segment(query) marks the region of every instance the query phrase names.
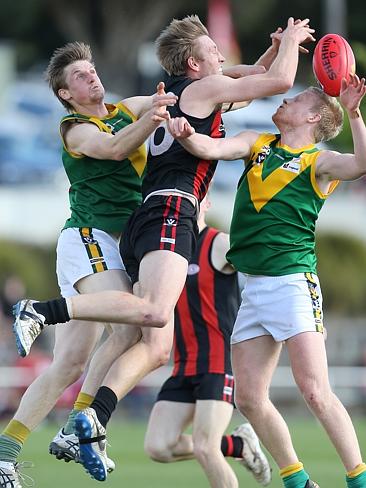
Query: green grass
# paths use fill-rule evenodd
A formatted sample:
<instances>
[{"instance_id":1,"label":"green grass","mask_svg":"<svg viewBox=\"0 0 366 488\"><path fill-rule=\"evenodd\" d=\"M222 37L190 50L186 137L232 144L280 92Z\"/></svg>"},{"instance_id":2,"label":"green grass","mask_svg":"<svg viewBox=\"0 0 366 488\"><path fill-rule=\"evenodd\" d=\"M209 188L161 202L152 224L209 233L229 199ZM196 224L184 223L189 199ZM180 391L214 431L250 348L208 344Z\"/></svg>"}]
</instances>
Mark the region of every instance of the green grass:
<instances>
[{"instance_id":1,"label":"green grass","mask_svg":"<svg viewBox=\"0 0 366 488\"><path fill-rule=\"evenodd\" d=\"M184 462L169 464L161 464L150 461L143 453L143 440L146 423L133 421L128 422L116 420L109 426L108 439L111 445L109 449L109 455L116 461L117 467L116 471L108 477L107 482L99 486L139 488L199 488L208 487L208 483L199 466L195 461ZM35 479L36 487L43 488L81 488L99 485L84 472L80 465L58 461L48 454L48 444L57 430L56 426L45 425L33 434L25 445L21 459L35 462L35 468L24 471ZM321 488L345 488L343 468L325 435L314 419L306 419L294 420L289 423L293 436L294 442L300 458L305 464L313 479L319 483ZM230 460L239 478L240 487L254 488L259 486L250 475L236 461ZM365 447L366 443L365 423L359 420L355 423L360 438L361 446ZM274 467L271 488L282 488L277 469Z\"/></svg>"}]
</instances>

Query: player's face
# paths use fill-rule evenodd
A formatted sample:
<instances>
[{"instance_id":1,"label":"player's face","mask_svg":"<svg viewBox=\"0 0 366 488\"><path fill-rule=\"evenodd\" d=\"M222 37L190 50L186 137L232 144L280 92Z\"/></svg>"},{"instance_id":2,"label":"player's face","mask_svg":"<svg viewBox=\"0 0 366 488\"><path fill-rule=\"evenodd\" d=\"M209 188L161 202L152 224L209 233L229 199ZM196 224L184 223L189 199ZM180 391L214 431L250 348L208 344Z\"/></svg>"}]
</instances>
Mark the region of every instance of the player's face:
<instances>
[{"instance_id":1,"label":"player's face","mask_svg":"<svg viewBox=\"0 0 366 488\"><path fill-rule=\"evenodd\" d=\"M201 36L196 40L195 51L195 58L200 68L200 78L211 75L218 74L222 74L222 65L225 59L220 52L214 42L210 37L206 36Z\"/></svg>"},{"instance_id":2,"label":"player's face","mask_svg":"<svg viewBox=\"0 0 366 488\"><path fill-rule=\"evenodd\" d=\"M292 98L284 98L283 103L278 108L272 118L277 127L278 123L283 124L289 124L295 126L300 126L308 121L309 116L314 115L314 108L316 101L316 95L309 91L305 90Z\"/></svg>"},{"instance_id":3,"label":"player's face","mask_svg":"<svg viewBox=\"0 0 366 488\"><path fill-rule=\"evenodd\" d=\"M98 76L94 66L90 62L83 60L85 61L76 61L65 68L65 78L67 87L66 91L66 96L70 97L68 101L72 104L73 100L78 104L82 105L83 104L97 103L103 100L105 91L103 86Z\"/></svg>"}]
</instances>

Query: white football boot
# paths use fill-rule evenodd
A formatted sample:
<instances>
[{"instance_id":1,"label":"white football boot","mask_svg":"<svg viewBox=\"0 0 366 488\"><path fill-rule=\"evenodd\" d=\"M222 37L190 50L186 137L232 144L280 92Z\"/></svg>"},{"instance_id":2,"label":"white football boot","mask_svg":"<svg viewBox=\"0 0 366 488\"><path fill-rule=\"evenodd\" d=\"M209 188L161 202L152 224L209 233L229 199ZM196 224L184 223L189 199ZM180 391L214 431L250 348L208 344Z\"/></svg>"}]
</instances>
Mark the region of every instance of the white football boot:
<instances>
[{"instance_id":1,"label":"white football boot","mask_svg":"<svg viewBox=\"0 0 366 488\"><path fill-rule=\"evenodd\" d=\"M80 450L79 461L84 467L91 477L99 481L105 481L107 476L108 468L108 459L106 450L107 446L106 435L106 429L101 425L93 408L88 407L79 413L75 418L75 432L79 440L79 448ZM109 460L113 463L113 470L115 468L113 461Z\"/></svg>"},{"instance_id":2,"label":"white football boot","mask_svg":"<svg viewBox=\"0 0 366 488\"><path fill-rule=\"evenodd\" d=\"M243 445L242 458L238 458L238 461L247 469L251 472L254 477L261 485L266 486L271 482L271 469L268 461L260 446L259 440L252 426L248 423L244 423L237 427L232 433L233 436L241 437L243 441Z\"/></svg>"},{"instance_id":3,"label":"white football boot","mask_svg":"<svg viewBox=\"0 0 366 488\"><path fill-rule=\"evenodd\" d=\"M35 300L24 299L16 303L13 307L13 313L15 320L13 324L13 331L15 335L17 348L18 352L21 357L26 357L29 353L32 345L44 328L45 317L34 310L33 305Z\"/></svg>"}]
</instances>

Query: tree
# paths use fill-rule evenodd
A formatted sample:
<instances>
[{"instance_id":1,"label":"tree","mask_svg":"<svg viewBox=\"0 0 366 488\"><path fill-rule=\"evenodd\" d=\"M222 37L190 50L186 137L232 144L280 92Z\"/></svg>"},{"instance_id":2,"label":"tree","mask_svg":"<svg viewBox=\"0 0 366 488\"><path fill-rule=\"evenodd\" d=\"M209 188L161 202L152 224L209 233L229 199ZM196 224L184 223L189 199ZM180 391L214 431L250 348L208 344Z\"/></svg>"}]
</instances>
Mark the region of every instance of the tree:
<instances>
[{"instance_id":1,"label":"tree","mask_svg":"<svg viewBox=\"0 0 366 488\"><path fill-rule=\"evenodd\" d=\"M138 49L142 43L153 40L164 26L175 16L185 15L192 12L198 12L194 0L176 0L172 2L165 0L142 0L134 1L106 0L102 2L98 0L59 0L55 2L46 2L50 15L58 29L68 41L83 40L92 46L95 61L104 81L109 88L124 96L136 95Z\"/></svg>"}]
</instances>

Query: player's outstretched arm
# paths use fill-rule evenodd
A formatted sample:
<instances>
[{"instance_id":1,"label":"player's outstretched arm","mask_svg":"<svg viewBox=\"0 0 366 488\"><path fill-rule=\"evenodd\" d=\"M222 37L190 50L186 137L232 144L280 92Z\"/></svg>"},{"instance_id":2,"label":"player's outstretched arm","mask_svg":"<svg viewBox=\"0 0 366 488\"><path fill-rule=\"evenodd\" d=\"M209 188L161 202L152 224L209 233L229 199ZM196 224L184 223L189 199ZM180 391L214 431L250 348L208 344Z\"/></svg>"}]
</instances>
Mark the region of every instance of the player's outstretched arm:
<instances>
[{"instance_id":1,"label":"player's outstretched arm","mask_svg":"<svg viewBox=\"0 0 366 488\"><path fill-rule=\"evenodd\" d=\"M184 117L179 117L168 120L168 128L170 132L180 143L186 150L198 157L207 160L216 160L220 159L227 160L234 160L244 158L248 156L251 148L258 136L258 134L252 131L248 131L242 132L235 136L221 139L212 138L203 134L196 133L194 129Z\"/></svg>"},{"instance_id":2,"label":"player's outstretched arm","mask_svg":"<svg viewBox=\"0 0 366 488\"><path fill-rule=\"evenodd\" d=\"M283 34L283 30L282 27L278 27L275 32L270 33L271 45L259 58L254 65L243 65L243 64L230 67L223 70L223 74L232 78L237 78L257 74L262 74L269 70L277 56ZM245 101L233 103L224 103L222 107L222 112L232 111L248 106L252 100L245 100ZM303 46L299 45L299 53L306 53L310 52ZM294 24L301 22L299 18Z\"/></svg>"},{"instance_id":3,"label":"player's outstretched arm","mask_svg":"<svg viewBox=\"0 0 366 488\"><path fill-rule=\"evenodd\" d=\"M161 121L169 118L169 114L166 109L166 105L175 105L177 97L172 94L166 95L164 89L164 83L160 82L157 88L157 95L150 100L151 108L138 120L127 126L115 134L101 132L94 124L89 123L73 124L65 134L65 140L68 150L79 155L84 155L98 159L103 159L120 161L123 160L144 143L151 133L157 128Z\"/></svg>"},{"instance_id":4,"label":"player's outstretched arm","mask_svg":"<svg viewBox=\"0 0 366 488\"><path fill-rule=\"evenodd\" d=\"M184 92L184 105L186 113L196 114L199 106L201 111L200 115L203 116L208 113L218 104L222 103L239 102L263 97L285 92L292 87L297 70L299 45L308 40L315 40L312 35L314 31L309 25L308 19L295 23L294 19L290 17L287 27L283 33L277 56L270 68L266 73L234 79L227 76L215 75L205 77L188 86Z\"/></svg>"},{"instance_id":5,"label":"player's outstretched arm","mask_svg":"<svg viewBox=\"0 0 366 488\"><path fill-rule=\"evenodd\" d=\"M349 82L343 79L341 88L340 101L344 108L348 116L352 133L354 148L354 154L342 154L332 151L323 151L318 158L316 172L317 177L325 177L329 180L354 180L366 174L366 127L360 111L360 104L366 92L365 79L351 74Z\"/></svg>"},{"instance_id":6,"label":"player's outstretched arm","mask_svg":"<svg viewBox=\"0 0 366 488\"><path fill-rule=\"evenodd\" d=\"M172 100L172 96L176 101L177 97L171 93L166 94L164 82L158 82L157 89L156 93L150 96L139 96L127 98L121 101L138 119L145 113L152 109L157 102L162 103L166 105L170 105Z\"/></svg>"}]
</instances>

